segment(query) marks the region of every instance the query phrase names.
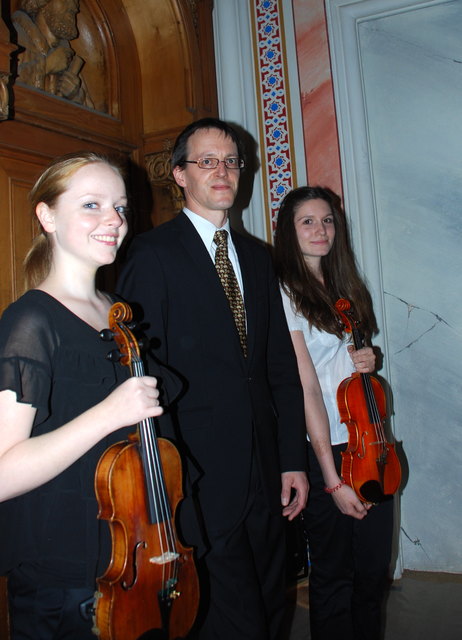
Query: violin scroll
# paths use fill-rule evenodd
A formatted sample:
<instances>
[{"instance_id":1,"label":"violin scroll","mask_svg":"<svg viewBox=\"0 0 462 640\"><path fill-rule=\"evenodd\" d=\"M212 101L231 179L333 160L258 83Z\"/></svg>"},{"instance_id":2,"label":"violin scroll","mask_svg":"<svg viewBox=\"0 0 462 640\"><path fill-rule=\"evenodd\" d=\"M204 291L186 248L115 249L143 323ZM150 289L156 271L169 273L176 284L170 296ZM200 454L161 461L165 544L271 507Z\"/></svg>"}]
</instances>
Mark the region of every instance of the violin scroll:
<instances>
[{"instance_id":1,"label":"violin scroll","mask_svg":"<svg viewBox=\"0 0 462 640\"><path fill-rule=\"evenodd\" d=\"M338 300L335 304L335 308L342 321L344 327L345 333L352 333L355 338L355 332L359 330L359 321L354 317L350 301L342 298ZM356 348L359 348L363 345L357 346L355 341Z\"/></svg>"},{"instance_id":2,"label":"violin scroll","mask_svg":"<svg viewBox=\"0 0 462 640\"><path fill-rule=\"evenodd\" d=\"M130 306L123 302L117 302L112 305L109 314L109 328L121 354L120 360L121 364L132 367L133 359L137 361L140 357L140 351L138 342L131 330L130 326L133 316L132 310Z\"/></svg>"}]
</instances>

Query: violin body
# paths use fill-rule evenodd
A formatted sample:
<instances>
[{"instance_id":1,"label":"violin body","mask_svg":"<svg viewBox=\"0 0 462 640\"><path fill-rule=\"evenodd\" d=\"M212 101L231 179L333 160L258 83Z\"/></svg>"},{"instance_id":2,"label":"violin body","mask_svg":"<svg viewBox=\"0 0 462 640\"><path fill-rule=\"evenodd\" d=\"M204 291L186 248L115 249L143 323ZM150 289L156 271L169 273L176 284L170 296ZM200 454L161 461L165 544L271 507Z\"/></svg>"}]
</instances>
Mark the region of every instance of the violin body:
<instances>
[{"instance_id":1,"label":"violin body","mask_svg":"<svg viewBox=\"0 0 462 640\"><path fill-rule=\"evenodd\" d=\"M385 441L376 434L383 434L383 422L386 416L386 403L385 394L379 381L373 375L369 377L377 409L377 413L382 423L378 425L370 422L368 408L363 390L363 382L360 374L356 373L341 382L337 391L337 402L341 419L347 426L349 434L348 447L342 454L342 467L341 474L346 483L353 488L361 501L376 503L382 501L385 496L393 495L399 488L401 481L401 466L395 450L395 445Z\"/></svg>"},{"instance_id":2,"label":"violin body","mask_svg":"<svg viewBox=\"0 0 462 640\"><path fill-rule=\"evenodd\" d=\"M149 418L139 423L136 432L129 437L128 441L116 443L107 449L100 458L95 474L95 490L99 508L98 518L108 521L112 543L112 553L108 568L98 580L95 600L93 632L102 640L174 640L186 637L194 622L199 604L199 584L191 548L183 546L177 536L175 524L175 510L182 497L182 466L179 453L171 442L157 436L153 420ZM145 376L137 341L124 321L131 322L132 310L126 303L118 302L111 307L109 314L110 330L101 331L101 337L106 340L115 340L119 349L108 356L130 367L132 375Z\"/></svg>"},{"instance_id":3,"label":"violin body","mask_svg":"<svg viewBox=\"0 0 462 640\"><path fill-rule=\"evenodd\" d=\"M341 422L345 423L349 432L348 446L342 457L341 475L345 482L351 487L362 502L377 503L392 495L398 490L401 483L401 466L393 444L386 441L384 426L386 415L386 400L384 391L378 379L367 373L356 373L341 382L337 391L337 401ZM352 334L354 346L357 350L363 347L363 340L358 328L358 321L354 318L349 300L339 299L335 306L342 320L346 332Z\"/></svg>"},{"instance_id":4,"label":"violin body","mask_svg":"<svg viewBox=\"0 0 462 640\"><path fill-rule=\"evenodd\" d=\"M148 499L145 489L144 473L137 441L113 444L102 456L97 467L95 487L100 508L99 517L108 521L112 540L112 556L108 569L97 581L95 628L100 638L110 640L136 640L141 637L171 640L185 637L193 624L198 606L199 586L191 548L184 547L177 540L176 549L179 558L170 558L157 523L150 523ZM165 480L167 493L171 505L177 505L182 498L181 483L177 481L181 476L181 462L176 448L167 440L159 438L158 445L164 467L170 470ZM174 523L166 523L169 528ZM165 523L159 523L162 529Z\"/></svg>"}]
</instances>

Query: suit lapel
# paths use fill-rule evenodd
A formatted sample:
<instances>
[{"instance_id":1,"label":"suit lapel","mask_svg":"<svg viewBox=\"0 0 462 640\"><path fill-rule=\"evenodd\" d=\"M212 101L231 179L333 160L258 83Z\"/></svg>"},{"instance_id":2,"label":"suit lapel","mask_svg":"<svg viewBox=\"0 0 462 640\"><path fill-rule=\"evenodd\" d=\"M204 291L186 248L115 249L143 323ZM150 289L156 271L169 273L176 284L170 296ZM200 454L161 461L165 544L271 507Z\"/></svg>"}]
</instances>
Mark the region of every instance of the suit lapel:
<instances>
[{"instance_id":1,"label":"suit lapel","mask_svg":"<svg viewBox=\"0 0 462 640\"><path fill-rule=\"evenodd\" d=\"M174 221L177 228L178 239L183 249L191 259L195 267L197 277L207 295L203 297L202 303L210 305L217 322L224 322L229 324L236 348L244 361L238 335L230 307L215 267L205 246L200 236L187 216L182 211ZM247 266L248 258L243 256L243 260L246 265L245 269L241 266L244 283L244 290L251 286L246 284L244 272L252 271ZM241 265L241 257L238 251L239 261ZM233 233L233 242L235 237Z\"/></svg>"},{"instance_id":2,"label":"suit lapel","mask_svg":"<svg viewBox=\"0 0 462 640\"><path fill-rule=\"evenodd\" d=\"M208 252L194 226L184 212L181 212L175 220L178 231L178 239L184 249L194 263L198 271L199 275L200 281L205 283L217 292L220 291L218 284L222 288L220 283L213 263Z\"/></svg>"},{"instance_id":3,"label":"suit lapel","mask_svg":"<svg viewBox=\"0 0 462 640\"><path fill-rule=\"evenodd\" d=\"M204 283L204 289L210 292L210 299L216 314L219 310L221 316L231 320L235 337L236 347L242 355L238 334L234 329L235 327L228 301L225 294L214 265L206 248L200 236L187 216L182 212L174 219L177 229L179 242L195 264L200 282ZM238 257L243 281L247 324L248 355L247 359L249 363L254 345L257 316L256 303L256 292L257 284L254 260L249 245L242 242L238 234L232 231L232 237ZM246 360L242 356L243 363Z\"/></svg>"}]
</instances>

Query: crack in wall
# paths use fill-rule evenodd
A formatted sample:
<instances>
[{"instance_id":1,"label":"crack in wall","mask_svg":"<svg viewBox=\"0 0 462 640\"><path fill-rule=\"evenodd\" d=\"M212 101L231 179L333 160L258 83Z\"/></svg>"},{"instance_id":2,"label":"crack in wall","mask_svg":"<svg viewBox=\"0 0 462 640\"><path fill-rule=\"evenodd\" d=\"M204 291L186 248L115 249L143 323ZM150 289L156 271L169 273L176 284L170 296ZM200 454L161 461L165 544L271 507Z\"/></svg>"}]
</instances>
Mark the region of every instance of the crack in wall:
<instances>
[{"instance_id":1,"label":"crack in wall","mask_svg":"<svg viewBox=\"0 0 462 640\"><path fill-rule=\"evenodd\" d=\"M414 545L420 547L427 557L427 558L431 558L430 557L424 548L419 538L413 539L411 538L402 526L401 525L400 529L407 539Z\"/></svg>"},{"instance_id":2,"label":"crack in wall","mask_svg":"<svg viewBox=\"0 0 462 640\"><path fill-rule=\"evenodd\" d=\"M367 22L360 24L365 33L378 34L385 38L389 41L394 42L395 46L403 45L407 45L411 50L415 52L416 57L423 57L445 62L447 61L458 64L462 64L462 60L439 53L433 49L430 49L430 44L427 42L418 42L404 37L398 33L391 31L382 25L378 26L377 25L371 26Z\"/></svg>"},{"instance_id":3,"label":"crack in wall","mask_svg":"<svg viewBox=\"0 0 462 640\"><path fill-rule=\"evenodd\" d=\"M430 327L402 348L395 352L394 355L397 355L410 348L415 344L421 340L426 334L434 330L435 327L442 323L446 325L448 328L453 329L451 325L438 314L428 309L426 309L410 303L399 297L388 292L384 291L384 294L393 298L406 305L407 309L407 316L409 320L411 313L415 310L422 311L429 314L435 318L435 321L431 327Z\"/></svg>"}]
</instances>

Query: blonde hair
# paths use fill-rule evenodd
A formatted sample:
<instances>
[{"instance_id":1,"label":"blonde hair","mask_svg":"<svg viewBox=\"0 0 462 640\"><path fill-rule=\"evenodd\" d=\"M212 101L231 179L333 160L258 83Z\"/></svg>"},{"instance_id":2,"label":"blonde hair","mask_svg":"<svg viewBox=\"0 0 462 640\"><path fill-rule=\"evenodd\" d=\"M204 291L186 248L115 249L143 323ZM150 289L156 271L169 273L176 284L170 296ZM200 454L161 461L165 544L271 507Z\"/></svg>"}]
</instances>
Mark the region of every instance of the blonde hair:
<instances>
[{"instance_id":1,"label":"blonde hair","mask_svg":"<svg viewBox=\"0 0 462 640\"><path fill-rule=\"evenodd\" d=\"M121 167L118 163L106 156L95 152L83 151L62 156L54 160L40 176L30 192L29 199L32 216L35 218L36 207L41 201L53 208L59 197L67 190L70 179L79 169L89 164L98 163L104 163L113 168L124 180L124 175ZM48 276L53 262L53 247L49 235L40 224L40 232L35 238L24 260L25 290L35 288Z\"/></svg>"}]
</instances>

